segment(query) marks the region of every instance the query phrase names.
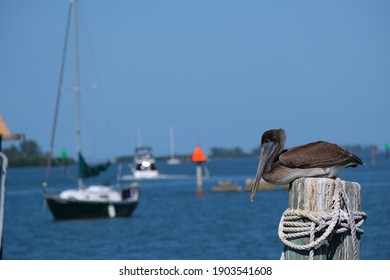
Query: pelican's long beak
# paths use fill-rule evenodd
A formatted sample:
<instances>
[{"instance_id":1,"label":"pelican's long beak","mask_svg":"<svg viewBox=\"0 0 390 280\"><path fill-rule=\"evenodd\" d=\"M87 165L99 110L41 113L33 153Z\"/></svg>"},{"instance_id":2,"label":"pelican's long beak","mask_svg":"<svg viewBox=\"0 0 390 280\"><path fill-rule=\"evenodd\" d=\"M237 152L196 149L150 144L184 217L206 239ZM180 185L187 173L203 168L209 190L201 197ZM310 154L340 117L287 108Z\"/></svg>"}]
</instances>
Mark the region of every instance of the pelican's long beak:
<instances>
[{"instance_id":1,"label":"pelican's long beak","mask_svg":"<svg viewBox=\"0 0 390 280\"><path fill-rule=\"evenodd\" d=\"M254 199L262 177L264 172L265 166L271 153L273 152L274 148L274 144L273 142L270 142L266 143L261 146L259 162L256 175L255 181L251 191L250 201L253 202Z\"/></svg>"}]
</instances>

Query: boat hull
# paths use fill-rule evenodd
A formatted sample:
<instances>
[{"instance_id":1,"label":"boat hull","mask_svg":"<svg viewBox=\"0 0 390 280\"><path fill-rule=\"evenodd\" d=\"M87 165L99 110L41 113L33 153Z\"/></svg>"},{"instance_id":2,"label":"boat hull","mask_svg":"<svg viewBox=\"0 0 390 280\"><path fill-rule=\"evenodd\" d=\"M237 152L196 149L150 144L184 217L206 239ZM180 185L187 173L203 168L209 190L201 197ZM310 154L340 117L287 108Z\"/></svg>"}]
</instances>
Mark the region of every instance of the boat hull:
<instances>
[{"instance_id":1,"label":"boat hull","mask_svg":"<svg viewBox=\"0 0 390 280\"><path fill-rule=\"evenodd\" d=\"M167 160L167 162L168 165L177 165L181 163L181 161L177 158L173 158L173 157Z\"/></svg>"},{"instance_id":2,"label":"boat hull","mask_svg":"<svg viewBox=\"0 0 390 280\"><path fill-rule=\"evenodd\" d=\"M58 196L51 196L47 195L45 199L50 210L53 216L56 220L79 219L109 218L123 217L127 217L131 215L138 205L138 201L126 201L126 200L117 202L85 201L63 199Z\"/></svg>"}]
</instances>

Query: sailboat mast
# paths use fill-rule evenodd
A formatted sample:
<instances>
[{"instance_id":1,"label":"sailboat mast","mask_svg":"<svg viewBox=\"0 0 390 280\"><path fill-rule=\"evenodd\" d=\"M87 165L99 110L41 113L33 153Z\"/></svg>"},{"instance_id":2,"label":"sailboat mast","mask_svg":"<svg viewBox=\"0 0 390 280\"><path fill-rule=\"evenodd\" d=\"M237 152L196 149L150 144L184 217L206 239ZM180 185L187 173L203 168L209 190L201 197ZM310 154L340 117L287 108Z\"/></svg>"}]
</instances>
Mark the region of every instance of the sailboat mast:
<instances>
[{"instance_id":1,"label":"sailboat mast","mask_svg":"<svg viewBox=\"0 0 390 280\"><path fill-rule=\"evenodd\" d=\"M169 129L170 150L171 158L174 158L175 157L174 146L174 135L173 128L171 125Z\"/></svg>"},{"instance_id":2,"label":"sailboat mast","mask_svg":"<svg viewBox=\"0 0 390 280\"><path fill-rule=\"evenodd\" d=\"M76 124L77 146L77 151L79 155L81 151L81 104L80 106L81 101L80 86L79 63L79 55L78 44L79 46L78 37L78 1L74 0L73 6L74 22L74 44L75 76L75 83L76 105ZM79 174L78 182L79 188L83 188L83 182Z\"/></svg>"},{"instance_id":3,"label":"sailboat mast","mask_svg":"<svg viewBox=\"0 0 390 280\"><path fill-rule=\"evenodd\" d=\"M62 90L63 81L65 65L67 51L70 26L72 10L73 8L72 3L70 0L69 5L67 19L65 37L62 55L61 63L59 80L57 90L57 95L56 99L54 117L52 127L51 137L46 170L45 180L43 183L43 190L45 194L49 183L49 179L51 168L52 158L56 133L58 116L59 112L59 108Z\"/></svg>"}]
</instances>

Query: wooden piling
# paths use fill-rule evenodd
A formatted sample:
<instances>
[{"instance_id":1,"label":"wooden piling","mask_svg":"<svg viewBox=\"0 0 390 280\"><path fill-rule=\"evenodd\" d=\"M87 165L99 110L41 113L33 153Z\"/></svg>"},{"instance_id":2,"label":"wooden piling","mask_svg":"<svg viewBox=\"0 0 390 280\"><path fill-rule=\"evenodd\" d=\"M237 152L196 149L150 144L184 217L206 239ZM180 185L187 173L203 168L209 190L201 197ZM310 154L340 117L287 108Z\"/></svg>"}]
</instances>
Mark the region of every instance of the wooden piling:
<instances>
[{"instance_id":1,"label":"wooden piling","mask_svg":"<svg viewBox=\"0 0 390 280\"><path fill-rule=\"evenodd\" d=\"M302 225L306 224L309 231L316 226L318 229L318 224L310 222L312 217L327 217L328 222L335 220L334 215L336 214L338 205L342 213L361 213L361 188L358 183L350 182L346 182L342 190L340 185L342 181L338 179L338 181L327 178L299 178L290 184L288 204L288 210L286 212L297 214L306 214L294 221ZM313 244L314 239L318 239L325 232L329 235L324 242L319 243L311 253L309 249L297 249L285 244L284 249L284 260L303 260L307 259L326 260L346 260L355 259L360 257L360 231L356 232L356 235L351 233L351 230L337 230L341 233L336 233L338 225L331 231L328 226L313 235L290 238L289 242L301 248L306 244ZM281 230L282 220L279 229L279 236L282 241L288 236L289 226L286 222L282 232ZM348 227L348 222L344 222L345 227ZM355 219L351 224L355 226ZM334 204L339 202L339 205ZM341 218L337 223L340 223Z\"/></svg>"}]
</instances>

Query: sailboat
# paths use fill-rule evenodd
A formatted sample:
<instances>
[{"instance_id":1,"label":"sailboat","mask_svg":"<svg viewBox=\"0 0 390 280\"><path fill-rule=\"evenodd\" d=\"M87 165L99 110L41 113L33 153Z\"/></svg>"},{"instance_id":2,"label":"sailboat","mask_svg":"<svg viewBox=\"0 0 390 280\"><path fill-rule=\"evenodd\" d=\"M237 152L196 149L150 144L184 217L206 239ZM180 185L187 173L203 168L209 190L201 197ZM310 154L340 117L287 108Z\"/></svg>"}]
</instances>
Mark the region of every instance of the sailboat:
<instances>
[{"instance_id":1,"label":"sailboat","mask_svg":"<svg viewBox=\"0 0 390 280\"><path fill-rule=\"evenodd\" d=\"M175 157L174 140L174 136L173 127L170 127L169 130L169 135L170 153L170 157L167 161L167 164L170 165L176 165L181 163L180 159L179 159Z\"/></svg>"},{"instance_id":2,"label":"sailboat","mask_svg":"<svg viewBox=\"0 0 390 280\"><path fill-rule=\"evenodd\" d=\"M81 139L80 100L80 84L78 64L78 37L77 0L69 1L69 8L67 20L65 40L61 65L60 78L58 86L54 117L51 136L50 148L48 155L46 174L45 180L43 184L43 196L52 214L56 220L71 219L104 218L110 218L130 216L138 205L139 197L139 188L137 184L132 184L124 188L120 191L113 186L107 185L94 185L86 187L84 184L84 178L95 177L109 168L110 162L94 165L88 164L81 153ZM74 29L74 36L75 48L74 53L76 86L75 87L76 101L77 127L76 131L78 162L78 188L65 190L55 195L48 193L49 182L52 159L58 116L66 56L67 44L70 31L70 24L73 11Z\"/></svg>"}]
</instances>

